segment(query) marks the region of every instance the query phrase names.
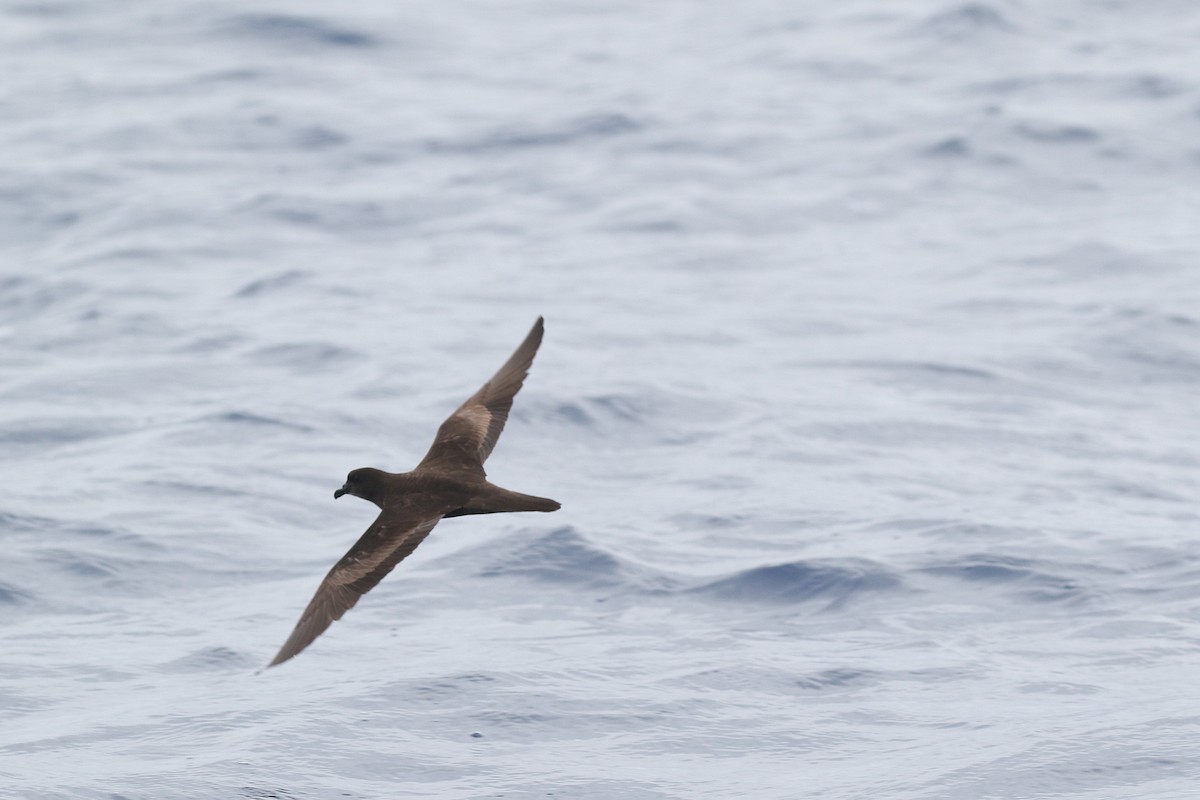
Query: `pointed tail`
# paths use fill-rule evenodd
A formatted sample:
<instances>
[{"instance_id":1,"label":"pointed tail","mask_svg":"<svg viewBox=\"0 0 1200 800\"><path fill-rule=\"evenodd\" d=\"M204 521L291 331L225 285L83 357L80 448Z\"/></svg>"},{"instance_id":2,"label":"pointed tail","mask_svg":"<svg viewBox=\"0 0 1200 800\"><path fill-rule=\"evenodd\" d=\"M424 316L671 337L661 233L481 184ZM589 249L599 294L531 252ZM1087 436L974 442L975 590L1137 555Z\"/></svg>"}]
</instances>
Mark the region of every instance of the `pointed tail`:
<instances>
[{"instance_id":1,"label":"pointed tail","mask_svg":"<svg viewBox=\"0 0 1200 800\"><path fill-rule=\"evenodd\" d=\"M483 514L532 511L551 512L558 510L561 504L551 499L515 492L489 484L486 491L473 498L468 505L445 515L447 517L475 514Z\"/></svg>"}]
</instances>

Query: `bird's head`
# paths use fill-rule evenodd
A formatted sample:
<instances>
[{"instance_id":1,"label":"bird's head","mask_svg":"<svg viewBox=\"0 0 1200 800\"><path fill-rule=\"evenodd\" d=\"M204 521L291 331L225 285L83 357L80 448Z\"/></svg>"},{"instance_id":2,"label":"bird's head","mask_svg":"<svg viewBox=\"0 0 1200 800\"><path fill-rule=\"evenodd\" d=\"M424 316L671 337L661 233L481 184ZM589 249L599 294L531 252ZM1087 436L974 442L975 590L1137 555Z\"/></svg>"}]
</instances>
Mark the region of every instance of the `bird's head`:
<instances>
[{"instance_id":1,"label":"bird's head","mask_svg":"<svg viewBox=\"0 0 1200 800\"><path fill-rule=\"evenodd\" d=\"M388 473L372 468L362 468L353 470L349 473L343 486L334 493L335 500L343 495L348 494L367 500L382 507L387 488L385 478Z\"/></svg>"}]
</instances>

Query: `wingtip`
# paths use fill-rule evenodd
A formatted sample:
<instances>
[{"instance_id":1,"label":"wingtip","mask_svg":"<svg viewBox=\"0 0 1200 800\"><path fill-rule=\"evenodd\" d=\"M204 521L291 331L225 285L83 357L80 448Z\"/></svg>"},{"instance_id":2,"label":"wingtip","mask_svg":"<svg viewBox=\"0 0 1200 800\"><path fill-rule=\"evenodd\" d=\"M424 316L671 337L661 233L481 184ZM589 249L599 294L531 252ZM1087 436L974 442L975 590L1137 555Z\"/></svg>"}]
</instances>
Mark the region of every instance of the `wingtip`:
<instances>
[{"instance_id":1,"label":"wingtip","mask_svg":"<svg viewBox=\"0 0 1200 800\"><path fill-rule=\"evenodd\" d=\"M291 659L296 654L285 655L283 651L280 651L274 658L274 659L262 668L264 670L272 668Z\"/></svg>"},{"instance_id":2,"label":"wingtip","mask_svg":"<svg viewBox=\"0 0 1200 800\"><path fill-rule=\"evenodd\" d=\"M535 349L540 346L542 340L544 335L544 317L539 315L522 344L514 354L514 356L527 346L532 342L536 343Z\"/></svg>"}]
</instances>

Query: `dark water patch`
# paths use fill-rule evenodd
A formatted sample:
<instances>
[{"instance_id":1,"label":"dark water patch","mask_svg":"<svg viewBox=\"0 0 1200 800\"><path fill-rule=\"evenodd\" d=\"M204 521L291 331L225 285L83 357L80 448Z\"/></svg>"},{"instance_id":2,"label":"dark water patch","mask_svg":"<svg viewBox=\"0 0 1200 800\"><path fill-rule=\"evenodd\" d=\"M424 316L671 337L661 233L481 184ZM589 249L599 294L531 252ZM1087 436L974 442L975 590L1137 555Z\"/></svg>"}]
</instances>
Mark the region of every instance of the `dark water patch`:
<instances>
[{"instance_id":1,"label":"dark water patch","mask_svg":"<svg viewBox=\"0 0 1200 800\"><path fill-rule=\"evenodd\" d=\"M1190 90L1190 86L1182 81L1158 74L1145 74L1130 77L1119 81L1119 91L1127 96L1144 99L1155 100L1166 99L1178 96Z\"/></svg>"},{"instance_id":2,"label":"dark water patch","mask_svg":"<svg viewBox=\"0 0 1200 800\"><path fill-rule=\"evenodd\" d=\"M901 364L906 370L915 370L928 375L952 376L958 378L967 378L992 381L998 377L993 372L978 368L957 365L927 362L906 362Z\"/></svg>"},{"instance_id":3,"label":"dark water patch","mask_svg":"<svg viewBox=\"0 0 1200 800\"><path fill-rule=\"evenodd\" d=\"M642 129L643 125L630 117L617 113L608 113L587 116L568 121L552 127L536 128L514 128L499 130L474 138L429 140L423 145L426 151L434 154L479 155L505 151L517 151L568 146L630 134Z\"/></svg>"},{"instance_id":4,"label":"dark water patch","mask_svg":"<svg viewBox=\"0 0 1200 800\"><path fill-rule=\"evenodd\" d=\"M225 33L293 47L319 47L331 50L346 49L367 49L381 46L383 40L369 33L337 25L329 21L314 17L275 13L246 13L229 18L219 27Z\"/></svg>"},{"instance_id":5,"label":"dark water patch","mask_svg":"<svg viewBox=\"0 0 1200 800\"><path fill-rule=\"evenodd\" d=\"M1028 578L1031 573L1028 560L1007 558L996 556L982 556L962 563L932 567L928 567L925 571L937 574L948 574L970 581L984 581L991 582L1016 580Z\"/></svg>"},{"instance_id":6,"label":"dark water patch","mask_svg":"<svg viewBox=\"0 0 1200 800\"><path fill-rule=\"evenodd\" d=\"M32 696L27 690L15 687L2 687L0 691L0 721L17 720L30 713L46 707L54 701L41 697ZM15 678L39 677L44 675L44 666L36 670L23 670L19 672L6 663L5 677L15 684Z\"/></svg>"},{"instance_id":7,"label":"dark water patch","mask_svg":"<svg viewBox=\"0 0 1200 800\"><path fill-rule=\"evenodd\" d=\"M1100 686L1067 682L1042 682L1031 682L1022 684L1017 687L1016 691L1025 694L1078 695L1100 694L1103 690Z\"/></svg>"},{"instance_id":8,"label":"dark water patch","mask_svg":"<svg viewBox=\"0 0 1200 800\"><path fill-rule=\"evenodd\" d=\"M1145 723L1098 727L1068 739L1058 736L1032 740L1012 753L967 768L944 772L923 796L957 800L1021 796L1064 797L1147 798L1169 797L1178 800L1193 797L1194 791L1182 787L1194 786L1194 758L1189 749L1179 747L1178 742L1186 740L1196 725L1195 717L1153 720ZM1014 794L1012 787L1039 787ZM1164 753L1181 753L1181 758L1164 757ZM948 785L955 788L950 794L943 791ZM1176 737L1167 745L1169 736Z\"/></svg>"},{"instance_id":9,"label":"dark water patch","mask_svg":"<svg viewBox=\"0 0 1200 800\"><path fill-rule=\"evenodd\" d=\"M253 787L242 787L239 791L239 796L251 800L291 800L306 796L302 794L296 794L288 790L278 788L268 789ZM347 797L353 797L354 795L344 791L340 796Z\"/></svg>"},{"instance_id":10,"label":"dark water patch","mask_svg":"<svg viewBox=\"0 0 1200 800\"><path fill-rule=\"evenodd\" d=\"M294 286L308 277L308 273L300 270L290 270L271 276L255 280L246 284L235 293L233 297L242 298L255 298L270 294L274 294L280 291Z\"/></svg>"},{"instance_id":11,"label":"dark water patch","mask_svg":"<svg viewBox=\"0 0 1200 800\"><path fill-rule=\"evenodd\" d=\"M643 151L669 156L678 156L687 158L696 157L736 158L745 155L753 149L752 144L735 139L729 140L722 139L710 140L700 137L680 137L672 135L665 135L638 144Z\"/></svg>"},{"instance_id":12,"label":"dark water patch","mask_svg":"<svg viewBox=\"0 0 1200 800\"><path fill-rule=\"evenodd\" d=\"M756 485L756 481L749 477L741 475L716 474L695 478L681 479L672 481L672 485L689 487L701 490L705 492L745 492L751 489Z\"/></svg>"},{"instance_id":13,"label":"dark water patch","mask_svg":"<svg viewBox=\"0 0 1200 800\"><path fill-rule=\"evenodd\" d=\"M551 419L567 423L576 427L594 429L617 426L626 427L633 425L642 425L655 416L654 404L648 396L610 394L590 397L553 406L549 412Z\"/></svg>"},{"instance_id":14,"label":"dark water patch","mask_svg":"<svg viewBox=\"0 0 1200 800\"><path fill-rule=\"evenodd\" d=\"M963 137L949 137L925 148L921 151L923 155L936 158L961 158L970 155L972 151L968 140Z\"/></svg>"},{"instance_id":15,"label":"dark water patch","mask_svg":"<svg viewBox=\"0 0 1200 800\"><path fill-rule=\"evenodd\" d=\"M227 333L199 337L172 349L171 352L179 354L208 354L226 352L245 342L245 337L239 334Z\"/></svg>"},{"instance_id":16,"label":"dark water patch","mask_svg":"<svg viewBox=\"0 0 1200 800\"><path fill-rule=\"evenodd\" d=\"M604 395L589 398L589 404L606 417L627 422L643 422L646 415L646 407L633 398L627 396L613 395Z\"/></svg>"},{"instance_id":17,"label":"dark water patch","mask_svg":"<svg viewBox=\"0 0 1200 800\"><path fill-rule=\"evenodd\" d=\"M871 524L865 529L869 531L888 530L896 530L905 531L938 529L948 525L958 524L955 520L936 518L898 518Z\"/></svg>"},{"instance_id":18,"label":"dark water patch","mask_svg":"<svg viewBox=\"0 0 1200 800\"><path fill-rule=\"evenodd\" d=\"M1018 27L993 6L980 3L968 3L954 6L925 18L918 26L918 32L949 41L967 41L994 34L1010 34L1018 32Z\"/></svg>"},{"instance_id":19,"label":"dark water patch","mask_svg":"<svg viewBox=\"0 0 1200 800\"><path fill-rule=\"evenodd\" d=\"M680 530L737 530L745 527L748 519L745 515L735 514L724 515L695 513L685 513L672 516L670 520Z\"/></svg>"},{"instance_id":20,"label":"dark water patch","mask_svg":"<svg viewBox=\"0 0 1200 800\"><path fill-rule=\"evenodd\" d=\"M461 699L465 694L480 691L475 685L482 684L492 684L498 682L495 677L480 673L470 673L461 675L450 676L428 683L419 683L412 686L406 694L408 697L428 701L440 706L450 699Z\"/></svg>"},{"instance_id":21,"label":"dark water patch","mask_svg":"<svg viewBox=\"0 0 1200 800\"><path fill-rule=\"evenodd\" d=\"M706 398L645 387L644 391L603 394L552 405L539 405L536 398L525 404L519 415L536 415L537 419L608 439L619 437L627 443L636 440L672 445L692 444L711 438L714 424L728 419L736 412L729 405Z\"/></svg>"},{"instance_id":22,"label":"dark water patch","mask_svg":"<svg viewBox=\"0 0 1200 800\"><path fill-rule=\"evenodd\" d=\"M78 420L22 420L0 431L0 445L17 446L32 448L50 448L64 446L99 438L118 435L125 432L125 428L117 426L115 422L92 419L80 419Z\"/></svg>"},{"instance_id":23,"label":"dark water patch","mask_svg":"<svg viewBox=\"0 0 1200 800\"><path fill-rule=\"evenodd\" d=\"M188 117L179 121L178 126L182 135L207 148L227 149L239 153L285 151L319 151L341 146L348 141L348 135L325 124L291 119L274 114L262 113L232 117Z\"/></svg>"},{"instance_id":24,"label":"dark water patch","mask_svg":"<svg viewBox=\"0 0 1200 800\"><path fill-rule=\"evenodd\" d=\"M291 142L297 149L306 150L313 150L329 148L344 144L348 139L347 135L341 132L324 125L301 125L292 129Z\"/></svg>"},{"instance_id":25,"label":"dark water patch","mask_svg":"<svg viewBox=\"0 0 1200 800\"><path fill-rule=\"evenodd\" d=\"M1117 307L1090 305L1087 309L1098 311L1104 315L1105 326L1110 323L1133 329L1128 331L1122 331L1123 336L1146 328L1152 331L1167 332L1171 331L1185 333L1190 337L1194 335L1200 322L1195 315L1176 311L1165 311L1155 308L1122 305Z\"/></svg>"},{"instance_id":26,"label":"dark water patch","mask_svg":"<svg viewBox=\"0 0 1200 800\"><path fill-rule=\"evenodd\" d=\"M260 348L250 353L248 358L259 364L305 372L309 371L334 369L359 357L354 351L323 342L294 342Z\"/></svg>"},{"instance_id":27,"label":"dark water patch","mask_svg":"<svg viewBox=\"0 0 1200 800\"><path fill-rule=\"evenodd\" d=\"M476 573L482 577L517 576L555 583L574 584L582 587L614 589L622 588L658 591L672 589L676 582L647 568L627 563L591 543L571 527L563 527L530 541L518 541L508 544L507 550L491 557L488 564ZM489 544L489 550L494 551L497 546Z\"/></svg>"},{"instance_id":28,"label":"dark water patch","mask_svg":"<svg viewBox=\"0 0 1200 800\"><path fill-rule=\"evenodd\" d=\"M86 7L81 3L53 2L24 2L4 6L3 13L15 16L22 16L38 18L53 18L57 19L80 15Z\"/></svg>"},{"instance_id":29,"label":"dark water patch","mask_svg":"<svg viewBox=\"0 0 1200 800\"><path fill-rule=\"evenodd\" d=\"M14 606L26 603L33 597L30 594L9 584L0 583L0 604L10 606Z\"/></svg>"},{"instance_id":30,"label":"dark water patch","mask_svg":"<svg viewBox=\"0 0 1200 800\"><path fill-rule=\"evenodd\" d=\"M10 513L0 511L0 534L9 533L23 533L60 541L67 537L78 537L83 539L104 540L134 545L151 549L161 549L159 545L137 534L115 528L88 523L70 522L53 518Z\"/></svg>"},{"instance_id":31,"label":"dark water patch","mask_svg":"<svg viewBox=\"0 0 1200 800\"><path fill-rule=\"evenodd\" d=\"M881 380L891 385L898 384L919 386L923 389L944 389L994 394L1004 391L1003 384L1008 383L997 372L974 365L927 361L905 361L855 360L844 362L833 362L830 366L864 370L877 373Z\"/></svg>"},{"instance_id":32,"label":"dark water patch","mask_svg":"<svg viewBox=\"0 0 1200 800\"><path fill-rule=\"evenodd\" d=\"M548 727L562 719L558 714L546 714L528 711L511 711L493 710L480 712L472 714L472 719L479 722L486 723L487 727L503 728L510 727L522 727L532 725L540 725Z\"/></svg>"},{"instance_id":33,"label":"dark water patch","mask_svg":"<svg viewBox=\"0 0 1200 800\"><path fill-rule=\"evenodd\" d=\"M194 651L180 658L162 665L157 669L161 672L172 673L189 673L243 671L262 665L247 653L223 646L213 646Z\"/></svg>"},{"instance_id":34,"label":"dark water patch","mask_svg":"<svg viewBox=\"0 0 1200 800\"><path fill-rule=\"evenodd\" d=\"M1167 555L1166 560L1134 567L1130 571L1131 579L1121 587L1122 592L1135 596L1150 596L1173 600L1190 601L1200 596L1200 569L1197 565L1197 560L1192 554L1173 551ZM1129 557L1131 561L1138 557L1130 551Z\"/></svg>"},{"instance_id":35,"label":"dark water patch","mask_svg":"<svg viewBox=\"0 0 1200 800\"><path fill-rule=\"evenodd\" d=\"M963 679L966 675L962 669L934 668L929 669L893 670L862 669L850 667L833 667L798 676L774 669L769 675L757 675L750 673L750 682L737 688L779 691L801 694L826 695L858 690L880 684L897 682L904 683L939 684ZM787 676L781 683L780 678Z\"/></svg>"},{"instance_id":36,"label":"dark water patch","mask_svg":"<svg viewBox=\"0 0 1200 800\"><path fill-rule=\"evenodd\" d=\"M918 572L933 575L952 578L974 585L1004 586L1011 594L1032 602L1051 602L1078 601L1091 599L1093 592L1083 581L1044 569L1044 563L1025 558L992 554L974 554L959 557L929 566L918 568Z\"/></svg>"},{"instance_id":37,"label":"dark water patch","mask_svg":"<svg viewBox=\"0 0 1200 800\"><path fill-rule=\"evenodd\" d=\"M853 82L878 81L895 81L895 75L881 68L879 64L862 59L850 57L812 57L794 52L789 54L776 54L767 58L763 63L789 73L789 78L794 79L797 73L804 73L823 82L836 82L843 85ZM723 154L733 155L740 151L743 152L753 145L753 140L745 139L740 142L735 140L723 148Z\"/></svg>"},{"instance_id":38,"label":"dark water patch","mask_svg":"<svg viewBox=\"0 0 1200 800\"><path fill-rule=\"evenodd\" d=\"M1013 131L1019 136L1027 140L1041 143L1064 144L1073 144L1092 143L1100 140L1101 136L1095 129L1078 125L1065 125L1025 122L1014 126Z\"/></svg>"},{"instance_id":39,"label":"dark water patch","mask_svg":"<svg viewBox=\"0 0 1200 800\"><path fill-rule=\"evenodd\" d=\"M581 403L568 402L556 405L551 410L552 416L560 420L579 427L592 427L596 422Z\"/></svg>"},{"instance_id":40,"label":"dark water patch","mask_svg":"<svg viewBox=\"0 0 1200 800\"><path fill-rule=\"evenodd\" d=\"M1014 262L1020 267L1028 269L1030 273L1044 275L1048 278L1069 282L1115 278L1120 279L1128 277L1148 278L1153 275L1174 268L1159 259L1100 241L1082 241L1054 251L1027 257Z\"/></svg>"},{"instance_id":41,"label":"dark water patch","mask_svg":"<svg viewBox=\"0 0 1200 800\"><path fill-rule=\"evenodd\" d=\"M1033 74L973 81L966 85L970 91L986 94L1006 95L1035 92L1041 95L1053 94L1062 97L1090 96L1159 100L1178 96L1192 90L1190 85L1167 76L1150 73L1124 76L1072 72L1070 73Z\"/></svg>"},{"instance_id":42,"label":"dark water patch","mask_svg":"<svg viewBox=\"0 0 1200 800\"><path fill-rule=\"evenodd\" d=\"M631 215L623 215L612 223L610 229L616 231L623 231L632 233L655 234L677 234L688 230L688 224L673 218L654 218L644 219L640 217L640 211L635 211ZM653 213L658 214L657 208Z\"/></svg>"},{"instance_id":43,"label":"dark water patch","mask_svg":"<svg viewBox=\"0 0 1200 800\"><path fill-rule=\"evenodd\" d=\"M1031 528L1007 525L998 525L989 523L946 519L900 519L874 524L869 530L892 530L915 531L924 536L930 536L939 540L958 542L977 540L1002 544L1011 544L1021 541L1036 541L1043 538L1044 532Z\"/></svg>"},{"instance_id":44,"label":"dark water patch","mask_svg":"<svg viewBox=\"0 0 1200 800\"><path fill-rule=\"evenodd\" d=\"M842 691L851 691L879 683L881 674L873 670L862 670L849 667L837 667L799 674L794 668L746 665L736 668L705 669L683 677L669 679L669 683L722 692L761 693L776 695L803 695L830 694Z\"/></svg>"},{"instance_id":45,"label":"dark water patch","mask_svg":"<svg viewBox=\"0 0 1200 800\"><path fill-rule=\"evenodd\" d=\"M164 248L145 246L113 246L99 249L79 259L76 263L82 266L107 265L155 265L161 267L168 264L179 264L179 252ZM160 291L151 290L147 287L139 287L135 293L156 296L162 298L167 296Z\"/></svg>"},{"instance_id":46,"label":"dark water patch","mask_svg":"<svg viewBox=\"0 0 1200 800\"><path fill-rule=\"evenodd\" d=\"M224 425L264 428L280 428L303 433L311 433L315 430L309 426L281 419L243 411L228 411L203 417L201 421L218 423Z\"/></svg>"},{"instance_id":47,"label":"dark water patch","mask_svg":"<svg viewBox=\"0 0 1200 800\"><path fill-rule=\"evenodd\" d=\"M0 323L17 322L40 316L50 307L68 302L93 292L89 285L76 281L60 281L48 282L43 280L17 276L0 277Z\"/></svg>"},{"instance_id":48,"label":"dark water patch","mask_svg":"<svg viewBox=\"0 0 1200 800\"><path fill-rule=\"evenodd\" d=\"M147 480L139 482L139 485L152 490L156 496L166 492L206 497L229 497L246 496L247 492L224 487L180 481L164 480Z\"/></svg>"},{"instance_id":49,"label":"dark water patch","mask_svg":"<svg viewBox=\"0 0 1200 800\"><path fill-rule=\"evenodd\" d=\"M227 69L201 73L192 79L194 83L204 84L217 83L246 83L262 79L269 74L265 70L246 68L239 68L235 69Z\"/></svg>"},{"instance_id":50,"label":"dark water patch","mask_svg":"<svg viewBox=\"0 0 1200 800\"><path fill-rule=\"evenodd\" d=\"M436 200L391 199L386 202L364 199L351 199L341 200L327 196L294 194L265 193L251 199L239 206L239 212L310 229L320 229L337 238L372 236L384 236L394 238L398 229L417 226L429 221L453 217L472 211L476 206L476 201L451 198L440 201ZM333 291L353 293L353 288L341 288Z\"/></svg>"},{"instance_id":51,"label":"dark water patch","mask_svg":"<svg viewBox=\"0 0 1200 800\"><path fill-rule=\"evenodd\" d=\"M1145 500L1175 503L1192 503L1195 498L1166 491L1156 486L1119 479L1106 479L1101 482L1099 488L1108 494L1116 496Z\"/></svg>"},{"instance_id":52,"label":"dark water patch","mask_svg":"<svg viewBox=\"0 0 1200 800\"><path fill-rule=\"evenodd\" d=\"M58 529L62 523L50 518L19 514L4 511L0 511L0 533L11 532L41 532Z\"/></svg>"},{"instance_id":53,"label":"dark water patch","mask_svg":"<svg viewBox=\"0 0 1200 800\"><path fill-rule=\"evenodd\" d=\"M1055 85L1054 79L1041 76L1024 76L996 78L967 83L966 89L983 94L997 94L1004 95L1015 94L1043 88L1049 85ZM998 111L998 107L990 106L988 111L993 114Z\"/></svg>"},{"instance_id":54,"label":"dark water patch","mask_svg":"<svg viewBox=\"0 0 1200 800\"><path fill-rule=\"evenodd\" d=\"M849 561L800 561L748 569L723 578L692 587L688 591L727 601L758 603L793 604L816 602L825 604L826 611L836 609L857 598L870 593L896 591L903 587L902 579L885 568L867 560Z\"/></svg>"},{"instance_id":55,"label":"dark water patch","mask_svg":"<svg viewBox=\"0 0 1200 800\"><path fill-rule=\"evenodd\" d=\"M1012 448L1034 444L1040 449L1045 443L1035 442L1022 432L991 427L958 425L913 419L899 419L852 423L822 423L805 426L800 429L804 435L836 442L849 442L874 449L899 448L926 448L933 442L945 447L1005 446Z\"/></svg>"},{"instance_id":56,"label":"dark water patch","mask_svg":"<svg viewBox=\"0 0 1200 800\"><path fill-rule=\"evenodd\" d=\"M844 668L836 668L819 672L809 676L799 678L795 680L795 686L803 691L826 692L837 689L855 688L878 682L878 672Z\"/></svg>"},{"instance_id":57,"label":"dark water patch","mask_svg":"<svg viewBox=\"0 0 1200 800\"><path fill-rule=\"evenodd\" d=\"M52 549L43 549L38 555L38 560L74 577L101 580L116 577L121 570L107 560L97 555L76 550Z\"/></svg>"},{"instance_id":58,"label":"dark water patch","mask_svg":"<svg viewBox=\"0 0 1200 800\"><path fill-rule=\"evenodd\" d=\"M85 200L81 195L83 187L75 187L77 191L71 192L48 183L23 185L17 181L28 180L23 176L15 178L9 174L2 176L14 182L0 187L0 227L9 243L34 239L43 239L51 233L62 233L64 229L72 227L85 218L85 211L77 207Z\"/></svg>"},{"instance_id":59,"label":"dark water patch","mask_svg":"<svg viewBox=\"0 0 1200 800\"><path fill-rule=\"evenodd\" d=\"M1198 343L1196 318L1189 314L1138 308L1099 309L1096 331L1086 348L1095 363L1117 371L1116 378L1139 383L1180 384L1193 387L1200 385L1200 347Z\"/></svg>"}]
</instances>

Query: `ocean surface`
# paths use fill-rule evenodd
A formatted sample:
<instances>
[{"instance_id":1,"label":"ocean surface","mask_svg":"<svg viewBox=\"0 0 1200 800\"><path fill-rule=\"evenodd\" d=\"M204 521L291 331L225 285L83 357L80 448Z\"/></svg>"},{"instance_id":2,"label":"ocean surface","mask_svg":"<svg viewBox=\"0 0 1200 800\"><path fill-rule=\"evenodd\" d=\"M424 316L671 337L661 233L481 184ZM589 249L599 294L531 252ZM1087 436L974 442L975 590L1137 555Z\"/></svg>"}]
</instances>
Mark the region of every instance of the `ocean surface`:
<instances>
[{"instance_id":1,"label":"ocean surface","mask_svg":"<svg viewBox=\"0 0 1200 800\"><path fill-rule=\"evenodd\" d=\"M1195 800L1200 784L1200 5L1190 0L738 2L103 2L17 0L0 8L0 797L27 800L172 800L188 798L577 798L587 800L964 800L1030 798ZM559 513L446 519L418 551L297 659L264 672L324 574L374 518L369 503L331 496L352 467L412 468L444 418L505 360L540 313L547 337L487 469L497 484L562 501Z\"/></svg>"}]
</instances>

